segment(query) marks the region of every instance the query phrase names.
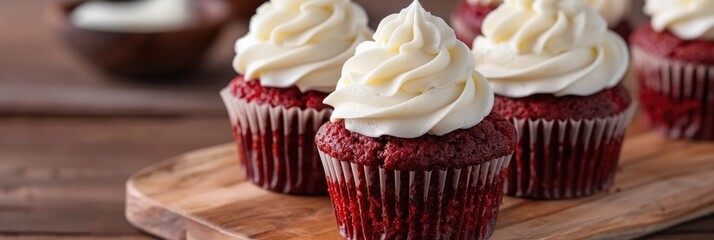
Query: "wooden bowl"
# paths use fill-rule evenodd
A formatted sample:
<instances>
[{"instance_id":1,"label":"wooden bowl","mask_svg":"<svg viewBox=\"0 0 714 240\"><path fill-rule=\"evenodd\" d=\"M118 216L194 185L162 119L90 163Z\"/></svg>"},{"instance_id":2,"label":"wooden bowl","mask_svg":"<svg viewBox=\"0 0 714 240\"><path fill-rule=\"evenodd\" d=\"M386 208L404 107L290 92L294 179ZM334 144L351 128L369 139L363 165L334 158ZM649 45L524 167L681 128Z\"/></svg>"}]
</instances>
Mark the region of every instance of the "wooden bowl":
<instances>
[{"instance_id":1,"label":"wooden bowl","mask_svg":"<svg viewBox=\"0 0 714 240\"><path fill-rule=\"evenodd\" d=\"M233 13L237 18L245 20L250 19L254 15L257 8L264 3L269 0L230 0L233 9Z\"/></svg>"},{"instance_id":2,"label":"wooden bowl","mask_svg":"<svg viewBox=\"0 0 714 240\"><path fill-rule=\"evenodd\" d=\"M199 9L198 23L188 26L184 29L174 31L151 33L139 33L100 31L79 28L73 25L69 18L70 13L85 0L78 1L63 1L53 2L49 10L49 18L53 26L63 42L87 61L100 69L112 74L126 77L139 78L158 78L181 75L197 68L204 54L219 34L224 26L230 19L231 15L230 8L224 0L197 0Z\"/></svg>"}]
</instances>

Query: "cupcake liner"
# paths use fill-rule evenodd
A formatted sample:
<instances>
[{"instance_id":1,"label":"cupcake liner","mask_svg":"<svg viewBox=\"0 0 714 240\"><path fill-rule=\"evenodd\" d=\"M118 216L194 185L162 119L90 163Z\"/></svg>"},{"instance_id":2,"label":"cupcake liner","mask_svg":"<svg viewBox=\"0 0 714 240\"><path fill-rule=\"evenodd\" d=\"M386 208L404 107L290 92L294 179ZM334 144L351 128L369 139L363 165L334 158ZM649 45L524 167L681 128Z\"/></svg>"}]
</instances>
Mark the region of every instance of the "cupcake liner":
<instances>
[{"instance_id":1,"label":"cupcake liner","mask_svg":"<svg viewBox=\"0 0 714 240\"><path fill-rule=\"evenodd\" d=\"M404 171L384 169L378 166L367 166L340 160L320 151L327 178L330 195L335 211L337 224L341 235L347 239L487 239L494 230L498 209L503 199L503 187L506 177L510 156L495 159L478 165L461 168L448 168L443 170L425 171Z\"/></svg>"},{"instance_id":2,"label":"cupcake liner","mask_svg":"<svg viewBox=\"0 0 714 240\"><path fill-rule=\"evenodd\" d=\"M332 109L326 109L319 111L314 109L286 108L282 106L275 107L268 104L251 103L236 97L226 88L220 93L227 108L237 146L237 150L243 172L250 181L265 189L277 192L302 195L323 195L327 193L324 173L314 141L314 136L321 125L329 120Z\"/></svg>"},{"instance_id":3,"label":"cupcake liner","mask_svg":"<svg viewBox=\"0 0 714 240\"><path fill-rule=\"evenodd\" d=\"M618 162L621 148L626 130L636 110L636 104L632 103L628 109L621 113L610 117L578 120L555 120L511 118L517 130L518 144L511 163L510 176L506 185L506 191L509 196L538 199L559 199L581 197L591 195L609 189L612 185Z\"/></svg>"},{"instance_id":4,"label":"cupcake liner","mask_svg":"<svg viewBox=\"0 0 714 240\"><path fill-rule=\"evenodd\" d=\"M678 139L714 140L714 65L708 65L689 63L661 58L647 53L641 49L633 48L633 63L637 71L640 88L640 99L648 121L655 130L671 138Z\"/></svg>"}]
</instances>

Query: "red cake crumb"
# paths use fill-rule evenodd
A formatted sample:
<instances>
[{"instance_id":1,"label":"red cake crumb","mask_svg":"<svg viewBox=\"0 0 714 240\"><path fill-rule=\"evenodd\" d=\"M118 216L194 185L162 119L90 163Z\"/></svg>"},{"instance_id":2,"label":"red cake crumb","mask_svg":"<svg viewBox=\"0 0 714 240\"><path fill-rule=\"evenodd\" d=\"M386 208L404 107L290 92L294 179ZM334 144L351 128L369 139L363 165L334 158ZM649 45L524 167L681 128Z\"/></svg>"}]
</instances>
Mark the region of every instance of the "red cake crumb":
<instances>
[{"instance_id":1,"label":"red cake crumb","mask_svg":"<svg viewBox=\"0 0 714 240\"><path fill-rule=\"evenodd\" d=\"M335 123L329 122L322 126L317 134L316 143L319 149L333 157L341 160L369 166L381 166L386 169L397 170L422 171L450 168L456 168L476 165L511 154L516 144L516 134L512 123L497 114L491 114L476 126L469 129L457 130L443 136L425 135L421 137L410 139L387 136L373 138L349 131L345 127L343 121Z\"/></svg>"},{"instance_id":2,"label":"red cake crumb","mask_svg":"<svg viewBox=\"0 0 714 240\"><path fill-rule=\"evenodd\" d=\"M630 39L631 45L640 49L648 53L659 57L688 62L692 63L709 64L714 64L714 41L696 40L683 40L667 31L657 32L647 23L638 28L632 35Z\"/></svg>"},{"instance_id":3,"label":"red cake crumb","mask_svg":"<svg viewBox=\"0 0 714 240\"><path fill-rule=\"evenodd\" d=\"M587 119L601 117L612 116L624 112L630 105L632 101L630 94L622 84L620 84L612 88L601 91L592 95L583 97L579 96L569 96L557 97L551 94L540 94L522 98L510 98L497 95L494 107L494 111L504 116L510 117L554 120L567 118L568 119Z\"/></svg>"},{"instance_id":4,"label":"red cake crumb","mask_svg":"<svg viewBox=\"0 0 714 240\"><path fill-rule=\"evenodd\" d=\"M311 108L319 111L323 109L332 108L322 102L328 94L315 91L301 92L298 87L280 88L265 87L259 84L259 80L245 81L243 76L239 76L230 83L231 93L238 98L240 98L250 102L269 104L272 106L285 106L286 108L297 107L304 109Z\"/></svg>"}]
</instances>

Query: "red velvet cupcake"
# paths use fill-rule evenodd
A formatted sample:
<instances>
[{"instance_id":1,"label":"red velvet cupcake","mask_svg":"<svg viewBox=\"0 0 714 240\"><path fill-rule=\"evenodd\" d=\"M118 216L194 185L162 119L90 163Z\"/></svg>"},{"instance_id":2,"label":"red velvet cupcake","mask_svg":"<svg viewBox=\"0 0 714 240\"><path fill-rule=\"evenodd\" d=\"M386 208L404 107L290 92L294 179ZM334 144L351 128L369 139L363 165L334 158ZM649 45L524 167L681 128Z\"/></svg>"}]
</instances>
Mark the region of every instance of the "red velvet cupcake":
<instances>
[{"instance_id":1,"label":"red velvet cupcake","mask_svg":"<svg viewBox=\"0 0 714 240\"><path fill-rule=\"evenodd\" d=\"M452 25L456 31L458 39L471 46L475 38L480 35L483 23L487 15L500 6L504 0L460 0L452 18ZM631 0L586 0L590 6L599 12L605 19L611 29L619 34L626 39L631 35L632 28L626 18L629 13L631 6Z\"/></svg>"},{"instance_id":2,"label":"red velvet cupcake","mask_svg":"<svg viewBox=\"0 0 714 240\"><path fill-rule=\"evenodd\" d=\"M481 30L483 22L487 15L497 8L501 4L501 0L459 0L459 1L454 14L451 19L452 25L456 32L457 38L466 44L470 47L476 37L481 35Z\"/></svg>"},{"instance_id":3,"label":"red velvet cupcake","mask_svg":"<svg viewBox=\"0 0 714 240\"><path fill-rule=\"evenodd\" d=\"M262 6L251 21L250 33L237 41L234 67L242 75L235 79L221 93L229 114L243 171L251 182L265 189L282 193L304 195L323 195L327 193L324 171L314 143L314 136L320 125L329 120L332 109L322 103L326 95L333 90L339 78L341 66L355 51L357 45L368 38L371 32L368 28L366 14L362 8L348 1L335 0L305 3L298 7L279 5L287 2L269 2ZM323 22L331 22L330 26L322 26ZM294 16L288 19L283 16Z\"/></svg>"},{"instance_id":4,"label":"red velvet cupcake","mask_svg":"<svg viewBox=\"0 0 714 240\"><path fill-rule=\"evenodd\" d=\"M714 13L714 4L706 1L696 1L678 4L674 2L650 1L645 7L645 12L653 17L652 22L639 27L631 38L633 57L640 89L639 97L649 123L655 130L675 139L714 140L714 24L701 22L697 19L709 19ZM698 9L694 13L689 10Z\"/></svg>"},{"instance_id":5,"label":"red velvet cupcake","mask_svg":"<svg viewBox=\"0 0 714 240\"><path fill-rule=\"evenodd\" d=\"M472 69L474 63L467 46L457 40L453 31L443 20L428 14L416 0L410 7L384 19L374 36L375 42L366 42L359 46L357 54L345 64L337 89L325 99L325 103L335 107L332 120L321 127L315 139L326 171L328 187L340 233L345 239L486 239L493 231L502 199L508 164L515 142L515 130L510 122L496 114L491 114L494 96L486 80Z\"/></svg>"},{"instance_id":6,"label":"red velvet cupcake","mask_svg":"<svg viewBox=\"0 0 714 240\"><path fill-rule=\"evenodd\" d=\"M298 87L286 88L272 88L260 86L259 81L247 81L240 75L221 93L227 107L230 119L233 124L233 133L236 141L238 154L243 172L251 182L263 188L279 192L306 195L320 195L326 193L326 185L324 179L324 171L320 163L317 151L313 144L314 140L314 134L321 125L329 120L332 109L321 103L328 94L316 91L301 92Z\"/></svg>"},{"instance_id":7,"label":"red velvet cupcake","mask_svg":"<svg viewBox=\"0 0 714 240\"><path fill-rule=\"evenodd\" d=\"M496 95L494 111L512 120L518 130L519 143L511 165L507 191L508 195L540 199L556 199L591 195L608 189L612 186L627 124L630 116L632 102L629 92L620 84L615 87L603 90L590 96L569 96L557 97L551 94L539 94L521 98L510 98Z\"/></svg>"},{"instance_id":8,"label":"red velvet cupcake","mask_svg":"<svg viewBox=\"0 0 714 240\"><path fill-rule=\"evenodd\" d=\"M523 13L537 7L522 4L537 4L511 0L506 0L505 4L486 20L484 36L476 39L473 51L476 58L476 69L488 78L496 94L495 111L514 123L518 134L518 143L511 164L511 173L507 186L507 194L518 197L538 199L558 199L588 196L608 189L612 186L625 131L634 112L635 108L628 91L619 84L628 69L628 50L626 44L616 33L607 30L607 25L603 18L579 0L562 0L549 5L540 5L541 10ZM560 23L564 32L553 34L542 19L553 19L552 24ZM543 31L533 31L536 25ZM539 44L553 42L559 44Z\"/></svg>"},{"instance_id":9,"label":"red velvet cupcake","mask_svg":"<svg viewBox=\"0 0 714 240\"><path fill-rule=\"evenodd\" d=\"M492 114L475 126L464 130L458 130L442 136L426 135L416 138L402 138L387 136L372 138L347 130L343 121L325 124L318 133L316 139L326 170L330 194L336 213L336 220L341 234L348 239L469 239L486 239L494 229L498 210L504 194L503 187L508 173L506 169L515 143L515 131L510 122L496 114Z\"/></svg>"}]
</instances>

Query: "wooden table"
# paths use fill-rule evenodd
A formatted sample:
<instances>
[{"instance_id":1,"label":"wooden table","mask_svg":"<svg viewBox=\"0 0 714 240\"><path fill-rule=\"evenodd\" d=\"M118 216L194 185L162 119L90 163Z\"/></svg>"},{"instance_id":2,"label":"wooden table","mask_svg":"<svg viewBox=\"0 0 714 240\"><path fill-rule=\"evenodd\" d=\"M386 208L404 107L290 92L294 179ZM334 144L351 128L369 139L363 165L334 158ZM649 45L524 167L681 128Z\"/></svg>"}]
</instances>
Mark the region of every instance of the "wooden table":
<instances>
[{"instance_id":1,"label":"wooden table","mask_svg":"<svg viewBox=\"0 0 714 240\"><path fill-rule=\"evenodd\" d=\"M227 117L216 92L235 75L230 65L233 41L245 32L245 23L232 23L212 50L203 70L189 77L187 83L158 85L134 84L125 83L96 71L77 58L59 44L43 15L48 0L3 0L0 10L0 239L153 239L128 225L124 218L124 182L131 173L154 162L191 150L231 141ZM714 239L714 215L647 237L653 239L687 238L698 239ZM389 1L363 0L373 19L378 19L408 4L409 0ZM424 0L424 5L432 11L447 17L455 0ZM643 126L634 126L632 131L644 131Z\"/></svg>"}]
</instances>

